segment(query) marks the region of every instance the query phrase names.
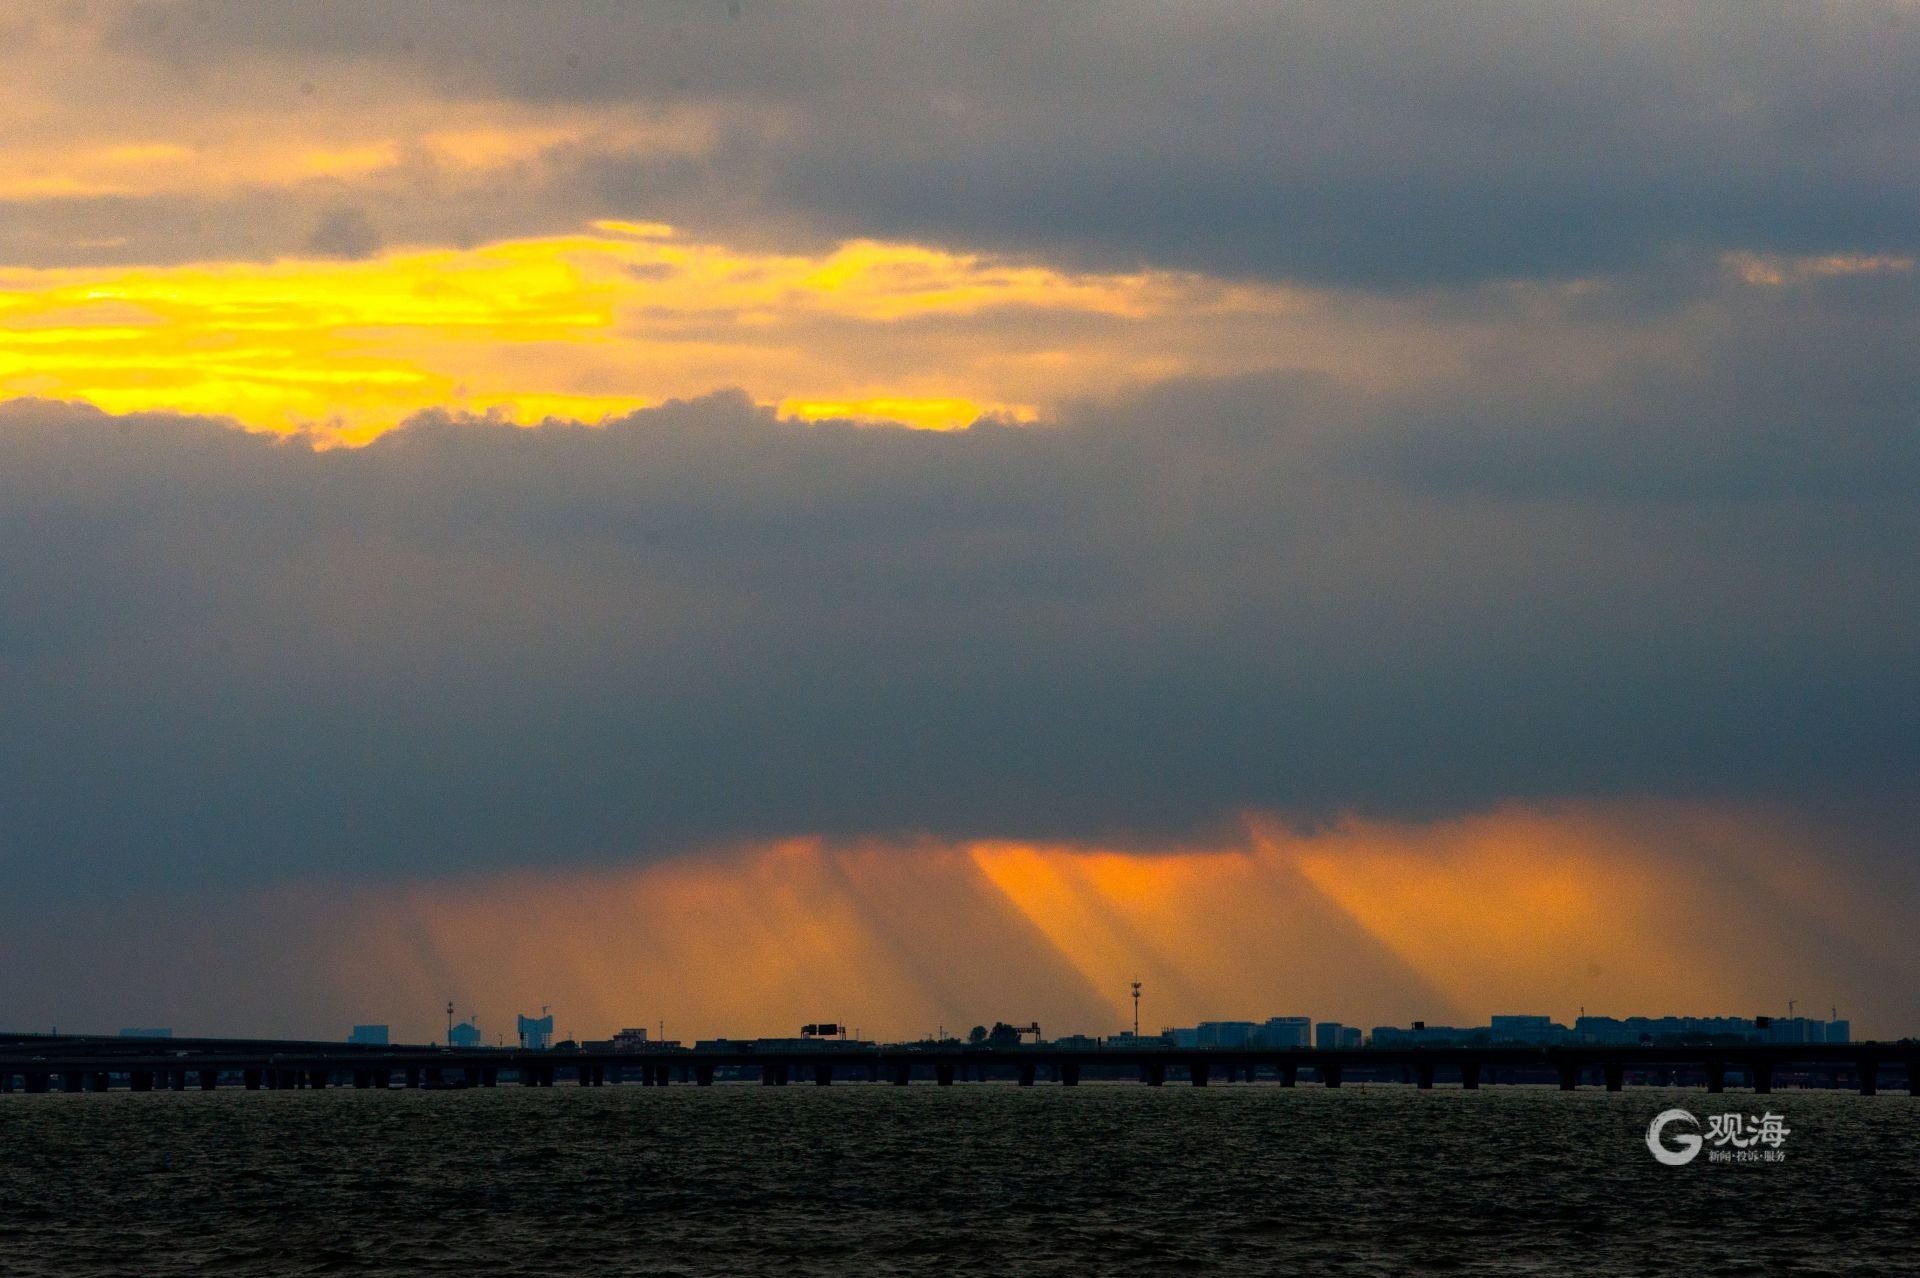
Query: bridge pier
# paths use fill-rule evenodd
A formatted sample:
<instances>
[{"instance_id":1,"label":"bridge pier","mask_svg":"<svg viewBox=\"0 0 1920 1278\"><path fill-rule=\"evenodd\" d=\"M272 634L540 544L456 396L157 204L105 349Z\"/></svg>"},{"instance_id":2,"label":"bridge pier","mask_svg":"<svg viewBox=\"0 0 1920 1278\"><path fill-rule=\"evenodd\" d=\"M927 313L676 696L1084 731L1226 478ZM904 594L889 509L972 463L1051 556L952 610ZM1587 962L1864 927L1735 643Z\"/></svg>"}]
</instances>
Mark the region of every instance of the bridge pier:
<instances>
[{"instance_id":1,"label":"bridge pier","mask_svg":"<svg viewBox=\"0 0 1920 1278\"><path fill-rule=\"evenodd\" d=\"M1164 1062L1155 1061L1142 1065L1142 1082L1151 1087L1159 1087L1165 1084L1166 1066Z\"/></svg>"},{"instance_id":2,"label":"bridge pier","mask_svg":"<svg viewBox=\"0 0 1920 1278\"><path fill-rule=\"evenodd\" d=\"M1319 1067L1322 1085L1327 1088L1339 1088L1342 1084L1342 1066L1337 1063L1329 1063Z\"/></svg>"},{"instance_id":3,"label":"bridge pier","mask_svg":"<svg viewBox=\"0 0 1920 1278\"><path fill-rule=\"evenodd\" d=\"M714 1082L715 1068L710 1062L701 1062L694 1067L694 1082L701 1087L711 1087Z\"/></svg>"},{"instance_id":4,"label":"bridge pier","mask_svg":"<svg viewBox=\"0 0 1920 1278\"><path fill-rule=\"evenodd\" d=\"M246 1090L254 1091L261 1089L263 1071L257 1067L242 1069L243 1085Z\"/></svg>"},{"instance_id":5,"label":"bridge pier","mask_svg":"<svg viewBox=\"0 0 1920 1278\"><path fill-rule=\"evenodd\" d=\"M90 1077L91 1091L98 1093L104 1093L110 1090L110 1075L105 1071L97 1071Z\"/></svg>"},{"instance_id":6,"label":"bridge pier","mask_svg":"<svg viewBox=\"0 0 1920 1278\"><path fill-rule=\"evenodd\" d=\"M1624 1084L1624 1061L1608 1061L1603 1064L1603 1072L1605 1089L1610 1092L1621 1092Z\"/></svg>"},{"instance_id":7,"label":"bridge pier","mask_svg":"<svg viewBox=\"0 0 1920 1278\"><path fill-rule=\"evenodd\" d=\"M1296 1064L1290 1062L1279 1065L1279 1080L1282 1087L1291 1088L1296 1086L1298 1069Z\"/></svg>"},{"instance_id":8,"label":"bridge pier","mask_svg":"<svg viewBox=\"0 0 1920 1278\"><path fill-rule=\"evenodd\" d=\"M1478 1062L1468 1061L1460 1064L1461 1084L1464 1090L1476 1090L1480 1087L1481 1075L1481 1067Z\"/></svg>"},{"instance_id":9,"label":"bridge pier","mask_svg":"<svg viewBox=\"0 0 1920 1278\"><path fill-rule=\"evenodd\" d=\"M661 1064L656 1067L656 1087L667 1087L671 1081L671 1065ZM785 1067L783 1065L783 1081Z\"/></svg>"},{"instance_id":10,"label":"bridge pier","mask_svg":"<svg viewBox=\"0 0 1920 1278\"><path fill-rule=\"evenodd\" d=\"M24 1090L30 1094L43 1094L49 1092L49 1075L42 1072L26 1072L24 1076Z\"/></svg>"},{"instance_id":11,"label":"bridge pier","mask_svg":"<svg viewBox=\"0 0 1920 1278\"><path fill-rule=\"evenodd\" d=\"M1035 1084L1037 1073L1037 1065L1032 1062L1021 1062L1018 1067L1018 1085L1024 1087L1030 1087Z\"/></svg>"},{"instance_id":12,"label":"bridge pier","mask_svg":"<svg viewBox=\"0 0 1920 1278\"><path fill-rule=\"evenodd\" d=\"M953 1085L955 1078L955 1066L950 1063L940 1063L935 1066L935 1076L937 1085L945 1087Z\"/></svg>"},{"instance_id":13,"label":"bridge pier","mask_svg":"<svg viewBox=\"0 0 1920 1278\"><path fill-rule=\"evenodd\" d=\"M217 1089L219 1078L219 1070L204 1068L198 1071L198 1080L200 1091L212 1091Z\"/></svg>"},{"instance_id":14,"label":"bridge pier","mask_svg":"<svg viewBox=\"0 0 1920 1278\"><path fill-rule=\"evenodd\" d=\"M1080 1081L1081 1065L1077 1062L1062 1062L1058 1068L1058 1077L1062 1086L1071 1087L1078 1086Z\"/></svg>"},{"instance_id":15,"label":"bridge pier","mask_svg":"<svg viewBox=\"0 0 1920 1278\"><path fill-rule=\"evenodd\" d=\"M1417 1066L1417 1086L1419 1090L1432 1090L1435 1082L1435 1067L1433 1063L1422 1061Z\"/></svg>"},{"instance_id":16,"label":"bridge pier","mask_svg":"<svg viewBox=\"0 0 1920 1278\"><path fill-rule=\"evenodd\" d=\"M1205 1087L1209 1084L1210 1068L1209 1063L1202 1061L1194 1061L1189 1064L1188 1070L1191 1084L1195 1087Z\"/></svg>"},{"instance_id":17,"label":"bridge pier","mask_svg":"<svg viewBox=\"0 0 1920 1278\"><path fill-rule=\"evenodd\" d=\"M1878 1061L1863 1058L1857 1065L1857 1075L1859 1083L1859 1093L1863 1096L1873 1096L1877 1094Z\"/></svg>"},{"instance_id":18,"label":"bridge pier","mask_svg":"<svg viewBox=\"0 0 1920 1278\"><path fill-rule=\"evenodd\" d=\"M1560 1091L1573 1091L1577 1089L1580 1080L1581 1068L1577 1064L1562 1062L1557 1066Z\"/></svg>"},{"instance_id":19,"label":"bridge pier","mask_svg":"<svg viewBox=\"0 0 1920 1278\"><path fill-rule=\"evenodd\" d=\"M1920 1095L1920 1058L1909 1058L1906 1063L1907 1088L1910 1095Z\"/></svg>"},{"instance_id":20,"label":"bridge pier","mask_svg":"<svg viewBox=\"0 0 1920 1278\"><path fill-rule=\"evenodd\" d=\"M84 1089L85 1080L82 1073L70 1071L62 1075L62 1090L67 1093L81 1093Z\"/></svg>"},{"instance_id":21,"label":"bridge pier","mask_svg":"<svg viewBox=\"0 0 1920 1278\"><path fill-rule=\"evenodd\" d=\"M417 1066L408 1066L405 1070L405 1087L410 1090L419 1088L421 1081L421 1069Z\"/></svg>"},{"instance_id":22,"label":"bridge pier","mask_svg":"<svg viewBox=\"0 0 1920 1278\"><path fill-rule=\"evenodd\" d=\"M318 1068L307 1071L307 1084L310 1089L323 1090L328 1087L330 1079L330 1071L324 1068Z\"/></svg>"},{"instance_id":23,"label":"bridge pier","mask_svg":"<svg viewBox=\"0 0 1920 1278\"><path fill-rule=\"evenodd\" d=\"M154 1072L149 1070L135 1070L130 1073L129 1077L130 1089L136 1092L149 1092L153 1090L154 1084Z\"/></svg>"},{"instance_id":24,"label":"bridge pier","mask_svg":"<svg viewBox=\"0 0 1920 1278\"><path fill-rule=\"evenodd\" d=\"M1749 1068L1753 1089L1758 1094L1772 1094L1775 1068L1772 1062L1756 1062Z\"/></svg>"},{"instance_id":25,"label":"bridge pier","mask_svg":"<svg viewBox=\"0 0 1920 1278\"><path fill-rule=\"evenodd\" d=\"M830 1063L817 1063L814 1067L814 1079L816 1086L824 1087L831 1085L833 1078L833 1069Z\"/></svg>"},{"instance_id":26,"label":"bridge pier","mask_svg":"<svg viewBox=\"0 0 1920 1278\"><path fill-rule=\"evenodd\" d=\"M1720 1094L1724 1092L1726 1067L1724 1061L1716 1060L1711 1060L1706 1063L1707 1087L1708 1094Z\"/></svg>"}]
</instances>

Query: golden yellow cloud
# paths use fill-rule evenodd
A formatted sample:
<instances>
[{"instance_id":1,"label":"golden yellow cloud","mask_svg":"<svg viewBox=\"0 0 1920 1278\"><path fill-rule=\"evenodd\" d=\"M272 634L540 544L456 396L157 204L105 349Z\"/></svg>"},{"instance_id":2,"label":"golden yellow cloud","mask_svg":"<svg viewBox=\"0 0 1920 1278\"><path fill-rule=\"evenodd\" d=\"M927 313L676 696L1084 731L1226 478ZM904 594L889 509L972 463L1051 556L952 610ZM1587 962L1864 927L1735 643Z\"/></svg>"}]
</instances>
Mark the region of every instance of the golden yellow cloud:
<instances>
[{"instance_id":1,"label":"golden yellow cloud","mask_svg":"<svg viewBox=\"0 0 1920 1278\"><path fill-rule=\"evenodd\" d=\"M259 430L323 426L334 441L363 441L412 412L439 406L532 419L551 414L588 419L736 385L791 416L883 419L936 428L959 426L988 413L1026 421L1069 398L1180 373L1245 371L1274 361L1277 351L1248 337L1222 342L1218 332L1253 315L1300 323L1304 297L1170 274L1084 274L895 242L853 241L821 255L750 253L681 239L658 223L600 222L591 234L502 242L471 249L401 249L361 261L305 259L152 268L0 270L0 393L82 399L112 411L171 409L230 415Z\"/></svg>"}]
</instances>

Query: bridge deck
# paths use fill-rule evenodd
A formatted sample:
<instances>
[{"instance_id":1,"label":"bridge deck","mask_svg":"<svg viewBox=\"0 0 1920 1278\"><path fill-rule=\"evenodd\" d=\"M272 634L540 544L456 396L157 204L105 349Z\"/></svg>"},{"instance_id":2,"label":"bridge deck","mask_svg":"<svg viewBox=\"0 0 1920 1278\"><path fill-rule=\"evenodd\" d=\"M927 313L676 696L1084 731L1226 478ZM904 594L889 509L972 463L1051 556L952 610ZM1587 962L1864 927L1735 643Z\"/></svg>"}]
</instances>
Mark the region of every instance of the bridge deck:
<instances>
[{"instance_id":1,"label":"bridge deck","mask_svg":"<svg viewBox=\"0 0 1920 1278\"><path fill-rule=\"evenodd\" d=\"M998 1077L1028 1084L1045 1079L1071 1084L1099 1074L1134 1074L1152 1085L1182 1074L1193 1084L1270 1076L1287 1086L1307 1076L1324 1085L1395 1070L1424 1088L1456 1080L1464 1086L1555 1078L1569 1091L1594 1075L1610 1091L1651 1075L1666 1083L1696 1076L1711 1090L1721 1090L1732 1072L1762 1092L1784 1071L1814 1071L1848 1079L1864 1093L1876 1092L1886 1066L1894 1066L1910 1092L1920 1086L1920 1041L1821 1044L1575 1045L1547 1047L1516 1045L1323 1049L1120 1047L1065 1048L1046 1044L994 1047L948 1044L787 1046L763 1049L747 1044L638 1052L447 1048L415 1045L377 1046L266 1040L90 1038L0 1034L0 1088L11 1090L17 1081L28 1091L99 1089L118 1076L135 1088L215 1086L237 1074L247 1086L387 1086L397 1072L411 1085L494 1085L504 1073L540 1086L568 1076L588 1086L638 1075L646 1085L683 1080L708 1084L724 1071L755 1072L767 1083L807 1076L820 1083L862 1077L899 1083L926 1076L940 1083Z\"/></svg>"}]
</instances>

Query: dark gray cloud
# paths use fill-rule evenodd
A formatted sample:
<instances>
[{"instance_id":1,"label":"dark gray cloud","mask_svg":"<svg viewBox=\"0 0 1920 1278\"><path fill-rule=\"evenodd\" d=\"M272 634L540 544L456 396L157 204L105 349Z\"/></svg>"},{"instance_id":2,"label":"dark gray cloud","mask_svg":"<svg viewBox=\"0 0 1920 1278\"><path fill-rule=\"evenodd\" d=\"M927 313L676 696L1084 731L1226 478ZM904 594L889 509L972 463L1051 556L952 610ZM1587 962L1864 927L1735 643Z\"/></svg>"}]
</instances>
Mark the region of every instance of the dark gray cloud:
<instances>
[{"instance_id":1,"label":"dark gray cloud","mask_svg":"<svg viewBox=\"0 0 1920 1278\"><path fill-rule=\"evenodd\" d=\"M353 260L370 258L378 252L382 242L379 232L365 212L359 208L345 207L331 210L322 218L307 242L308 251L318 255Z\"/></svg>"},{"instance_id":2,"label":"dark gray cloud","mask_svg":"<svg viewBox=\"0 0 1920 1278\"><path fill-rule=\"evenodd\" d=\"M713 840L797 831L1145 839L1200 832L1250 804L1296 812L1442 813L1541 794L1739 795L1907 821L1920 751L1920 599L1910 319L1912 282L1869 279L1744 293L1709 340L1661 365L1626 361L1600 380L1500 368L1396 402L1287 378L1175 384L1038 429L983 424L957 434L780 422L733 394L667 406L596 428L558 423L530 429L426 416L364 450L320 452L202 420L17 402L0 415L0 861L16 891L62 893L100 882L226 882L623 858Z\"/></svg>"},{"instance_id":3,"label":"dark gray cloud","mask_svg":"<svg viewBox=\"0 0 1920 1278\"><path fill-rule=\"evenodd\" d=\"M1490 0L1420 10L1388 3L1262 5L944 6L716 4L356 2L318 7L289 0L182 0L133 6L109 43L185 76L215 77L226 66L264 60L302 82L371 67L455 99L628 105L639 115L694 105L723 120L777 120L777 129L723 129L717 150L697 162L607 158L554 181L557 218L563 191L721 230L779 221L823 235L909 236L1107 265L1141 262L1389 287L1501 277L1608 273L1674 253L1740 247L1783 252L1914 247L1920 165L1920 20L1901 2L1547 6Z\"/></svg>"}]
</instances>

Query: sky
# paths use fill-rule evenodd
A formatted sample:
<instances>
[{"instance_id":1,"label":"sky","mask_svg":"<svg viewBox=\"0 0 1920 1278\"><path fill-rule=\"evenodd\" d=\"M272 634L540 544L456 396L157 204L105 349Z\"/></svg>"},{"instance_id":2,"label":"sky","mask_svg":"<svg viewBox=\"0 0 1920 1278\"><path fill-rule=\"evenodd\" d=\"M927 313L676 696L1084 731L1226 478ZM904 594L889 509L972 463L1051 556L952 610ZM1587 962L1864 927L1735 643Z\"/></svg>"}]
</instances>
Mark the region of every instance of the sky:
<instances>
[{"instance_id":1,"label":"sky","mask_svg":"<svg viewBox=\"0 0 1920 1278\"><path fill-rule=\"evenodd\" d=\"M430 1038L449 999L494 1035L543 1004L581 1037L644 1024L687 1039L843 1021L882 1038L1038 1019L1049 1032L1115 1032L1142 979L1144 1027L1291 1014L1361 1024L1475 1022L1495 1014L1841 1014L1865 1034L1914 1034L1920 963L1904 922L1920 904L1920 430L1920 7L1904 2L953 5L595 0L26 0L0 18L0 1026L339 1036L363 1021Z\"/></svg>"}]
</instances>

